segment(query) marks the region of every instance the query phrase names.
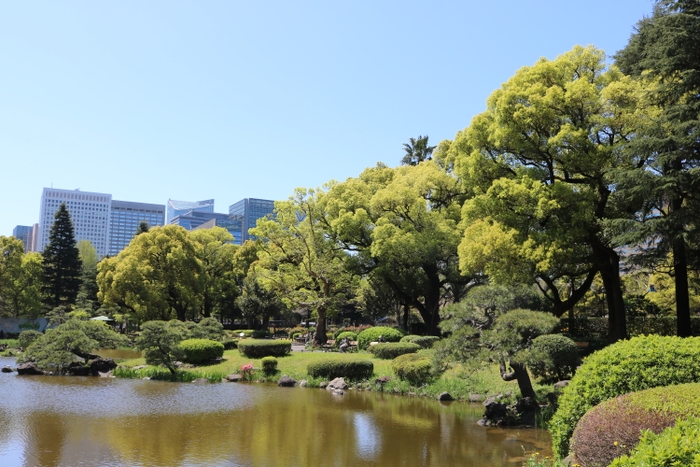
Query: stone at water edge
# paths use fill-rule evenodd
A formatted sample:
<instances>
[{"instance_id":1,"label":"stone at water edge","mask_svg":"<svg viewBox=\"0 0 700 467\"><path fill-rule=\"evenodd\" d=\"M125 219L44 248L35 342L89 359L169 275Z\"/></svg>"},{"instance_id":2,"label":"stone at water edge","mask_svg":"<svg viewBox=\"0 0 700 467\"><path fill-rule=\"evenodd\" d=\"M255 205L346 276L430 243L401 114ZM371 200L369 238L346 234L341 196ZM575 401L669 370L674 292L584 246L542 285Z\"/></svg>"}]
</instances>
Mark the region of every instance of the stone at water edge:
<instances>
[{"instance_id":1,"label":"stone at water edge","mask_svg":"<svg viewBox=\"0 0 700 467\"><path fill-rule=\"evenodd\" d=\"M19 375L44 375L45 373L44 371L40 370L34 362L26 362L28 363L23 363L17 366L17 371Z\"/></svg>"},{"instance_id":2,"label":"stone at water edge","mask_svg":"<svg viewBox=\"0 0 700 467\"><path fill-rule=\"evenodd\" d=\"M343 390L347 390L349 386L347 384L344 379L345 378L340 377L336 378L330 382L328 384L326 388L328 390L334 390L338 389Z\"/></svg>"},{"instance_id":3,"label":"stone at water edge","mask_svg":"<svg viewBox=\"0 0 700 467\"><path fill-rule=\"evenodd\" d=\"M453 401L454 399L449 392L443 392L436 398L440 401Z\"/></svg>"},{"instance_id":4,"label":"stone at water edge","mask_svg":"<svg viewBox=\"0 0 700 467\"><path fill-rule=\"evenodd\" d=\"M241 375L239 374L229 374L223 379L229 382L237 382L241 380Z\"/></svg>"},{"instance_id":5,"label":"stone at water edge","mask_svg":"<svg viewBox=\"0 0 700 467\"><path fill-rule=\"evenodd\" d=\"M286 375L281 377L278 381L278 386L283 387L293 387L296 385L296 381L292 378Z\"/></svg>"},{"instance_id":6,"label":"stone at water edge","mask_svg":"<svg viewBox=\"0 0 700 467\"><path fill-rule=\"evenodd\" d=\"M192 383L197 383L201 384L205 383L209 383L209 380L205 378L198 378L193 380L192 379Z\"/></svg>"},{"instance_id":7,"label":"stone at water edge","mask_svg":"<svg viewBox=\"0 0 700 467\"><path fill-rule=\"evenodd\" d=\"M4 373L11 373L15 371L14 369L13 369L9 366L4 366L0 371Z\"/></svg>"}]
</instances>

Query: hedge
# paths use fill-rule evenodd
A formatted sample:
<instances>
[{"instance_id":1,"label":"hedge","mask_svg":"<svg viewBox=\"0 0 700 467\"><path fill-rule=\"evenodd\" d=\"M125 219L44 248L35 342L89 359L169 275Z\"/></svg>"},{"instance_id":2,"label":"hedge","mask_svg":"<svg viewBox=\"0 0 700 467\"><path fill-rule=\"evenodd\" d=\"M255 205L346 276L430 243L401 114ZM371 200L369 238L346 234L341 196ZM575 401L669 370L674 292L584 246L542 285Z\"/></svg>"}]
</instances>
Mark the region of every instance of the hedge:
<instances>
[{"instance_id":1,"label":"hedge","mask_svg":"<svg viewBox=\"0 0 700 467\"><path fill-rule=\"evenodd\" d=\"M382 326L375 327L369 328L359 333L357 337L358 345L358 349L367 349L371 342L378 342L380 335L384 342L399 342L403 335L399 330L393 328Z\"/></svg>"},{"instance_id":2,"label":"hedge","mask_svg":"<svg viewBox=\"0 0 700 467\"><path fill-rule=\"evenodd\" d=\"M289 340L269 340L243 339L238 342L238 349L241 354L249 358L261 358L269 356L279 357L287 355L291 352L291 348L292 342Z\"/></svg>"},{"instance_id":3,"label":"hedge","mask_svg":"<svg viewBox=\"0 0 700 467\"><path fill-rule=\"evenodd\" d=\"M700 419L696 418L686 420L678 421L674 427L666 429L658 435L648 431L643 434L639 444L629 456L624 456L614 460L609 467L641 467L645 466L664 467L678 466L691 467L700 467Z\"/></svg>"},{"instance_id":4,"label":"hedge","mask_svg":"<svg viewBox=\"0 0 700 467\"><path fill-rule=\"evenodd\" d=\"M344 331L336 335L335 341L336 339L336 346L343 338L347 338L349 342L350 341L356 341L357 339L357 333L350 331Z\"/></svg>"},{"instance_id":5,"label":"hedge","mask_svg":"<svg viewBox=\"0 0 700 467\"><path fill-rule=\"evenodd\" d=\"M578 422L589 409L606 400L628 393L656 387L700 381L700 337L683 338L660 336L641 336L625 341L621 341L600 350L586 358L559 400L559 407L548 426L552 439L554 453L562 459L569 453L569 442L575 427Z\"/></svg>"},{"instance_id":6,"label":"hedge","mask_svg":"<svg viewBox=\"0 0 700 467\"><path fill-rule=\"evenodd\" d=\"M262 358L261 362L263 371L267 373L272 373L276 372L277 368L278 362L276 358L271 356L266 357Z\"/></svg>"},{"instance_id":7,"label":"hedge","mask_svg":"<svg viewBox=\"0 0 700 467\"><path fill-rule=\"evenodd\" d=\"M434 343L440 340L440 337L436 336L407 335L401 338L400 342L408 342L417 344L426 349L431 349Z\"/></svg>"},{"instance_id":8,"label":"hedge","mask_svg":"<svg viewBox=\"0 0 700 467\"><path fill-rule=\"evenodd\" d=\"M356 380L367 379L371 377L374 371L373 363L368 360L346 360L342 361L319 361L310 363L307 367L307 373L311 376L331 379L339 377L343 377L352 380Z\"/></svg>"},{"instance_id":9,"label":"hedge","mask_svg":"<svg viewBox=\"0 0 700 467\"><path fill-rule=\"evenodd\" d=\"M207 339L188 339L181 342L178 347L182 354L182 360L187 363L191 363L196 364L203 363L222 357L224 352L224 345L220 342Z\"/></svg>"},{"instance_id":10,"label":"hedge","mask_svg":"<svg viewBox=\"0 0 700 467\"><path fill-rule=\"evenodd\" d=\"M415 386L422 385L432 378L435 374L433 370L432 359L432 353L424 352L406 354L395 358L392 362L392 372L400 379L408 382Z\"/></svg>"},{"instance_id":11,"label":"hedge","mask_svg":"<svg viewBox=\"0 0 700 467\"><path fill-rule=\"evenodd\" d=\"M423 348L420 345L408 342L397 342L395 343L383 343L374 345L369 347L368 352L382 359L392 359L405 354L415 353Z\"/></svg>"},{"instance_id":12,"label":"hedge","mask_svg":"<svg viewBox=\"0 0 700 467\"><path fill-rule=\"evenodd\" d=\"M525 360L527 367L535 377L545 382L555 382L570 379L573 375L580 359L577 347L575 342L569 338L559 334L546 334L535 338L527 352Z\"/></svg>"},{"instance_id":13,"label":"hedge","mask_svg":"<svg viewBox=\"0 0 700 467\"><path fill-rule=\"evenodd\" d=\"M584 467L604 467L609 465L614 458L627 454L639 443L642 430L649 430L657 434L675 424L676 420L700 416L700 383L689 383L678 385L654 388L621 396L601 403L586 413L577 424L571 439L571 448L577 463Z\"/></svg>"}]
</instances>

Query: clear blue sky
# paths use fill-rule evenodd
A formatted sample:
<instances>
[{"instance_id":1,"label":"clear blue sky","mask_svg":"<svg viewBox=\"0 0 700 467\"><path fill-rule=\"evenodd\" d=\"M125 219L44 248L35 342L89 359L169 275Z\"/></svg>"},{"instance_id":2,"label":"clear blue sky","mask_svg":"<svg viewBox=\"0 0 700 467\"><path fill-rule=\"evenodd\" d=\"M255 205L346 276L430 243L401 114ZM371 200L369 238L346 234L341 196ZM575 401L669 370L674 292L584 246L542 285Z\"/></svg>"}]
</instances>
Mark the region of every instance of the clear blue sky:
<instances>
[{"instance_id":1,"label":"clear blue sky","mask_svg":"<svg viewBox=\"0 0 700 467\"><path fill-rule=\"evenodd\" d=\"M111 193L115 199L165 204L168 198L190 201L214 198L217 212L228 212L229 205L243 198L287 199L296 187L317 187L330 180L344 180L381 161L396 167L403 154L402 145L411 137L429 134L432 145L453 137L484 109L487 97L523 65L531 65L540 57L553 58L577 45L595 45L611 55L626 45L635 23L653 10L651 0L362 1L136 1L108 2L66 1L5 1L0 3L0 235L11 235L14 226L37 223L42 187Z\"/></svg>"}]
</instances>

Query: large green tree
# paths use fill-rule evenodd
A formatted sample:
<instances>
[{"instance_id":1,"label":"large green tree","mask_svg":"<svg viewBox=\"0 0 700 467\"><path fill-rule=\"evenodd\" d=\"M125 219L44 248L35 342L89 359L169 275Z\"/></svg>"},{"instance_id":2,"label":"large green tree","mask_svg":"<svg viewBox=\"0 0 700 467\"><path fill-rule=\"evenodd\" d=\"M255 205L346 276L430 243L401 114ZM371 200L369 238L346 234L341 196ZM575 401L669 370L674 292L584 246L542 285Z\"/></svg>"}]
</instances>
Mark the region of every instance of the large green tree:
<instances>
[{"instance_id":1,"label":"large green tree","mask_svg":"<svg viewBox=\"0 0 700 467\"><path fill-rule=\"evenodd\" d=\"M629 146L629 151L640 160L635 170L618 173L619 187L624 194L643 203L635 223L626 223L624 240L637 246L640 258L648 264L663 262L669 252L672 258L677 318L677 335L690 336L690 301L688 279L689 258L692 265L700 250L697 243L700 226L700 46L700 4L694 0L658 0L653 15L640 21L627 46L615 55L616 62L624 72L639 78L647 89L646 104L658 108L657 117L638 129L637 136Z\"/></svg>"},{"instance_id":2,"label":"large green tree","mask_svg":"<svg viewBox=\"0 0 700 467\"><path fill-rule=\"evenodd\" d=\"M22 241L13 237L0 236L0 315L15 317L25 316L34 317L40 313L42 308L41 297L41 279L42 275L41 256L37 253L24 253L24 247Z\"/></svg>"},{"instance_id":3,"label":"large green tree","mask_svg":"<svg viewBox=\"0 0 700 467\"><path fill-rule=\"evenodd\" d=\"M62 203L55 214L49 237L49 242L42 253L43 259L43 288L45 300L45 304L51 308L74 304L81 284L81 264L74 234L73 224L65 203Z\"/></svg>"}]
</instances>

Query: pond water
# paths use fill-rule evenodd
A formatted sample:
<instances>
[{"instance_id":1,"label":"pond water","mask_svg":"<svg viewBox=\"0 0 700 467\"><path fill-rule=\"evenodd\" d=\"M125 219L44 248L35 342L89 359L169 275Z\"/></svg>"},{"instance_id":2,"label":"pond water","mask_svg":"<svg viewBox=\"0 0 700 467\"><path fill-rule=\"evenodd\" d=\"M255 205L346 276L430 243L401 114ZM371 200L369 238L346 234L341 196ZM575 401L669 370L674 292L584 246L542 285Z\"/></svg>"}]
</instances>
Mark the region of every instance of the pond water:
<instances>
[{"instance_id":1,"label":"pond water","mask_svg":"<svg viewBox=\"0 0 700 467\"><path fill-rule=\"evenodd\" d=\"M483 428L475 425L483 410L479 404L441 403L433 400L368 392L349 391L342 397L320 389L281 388L268 384L223 383L219 384L176 383L85 377L22 376L0 373L0 467L149 466L260 466L264 467L349 466L522 466L525 451L549 454L550 438L545 430ZM0 358L0 366L15 365L12 359Z\"/></svg>"}]
</instances>

